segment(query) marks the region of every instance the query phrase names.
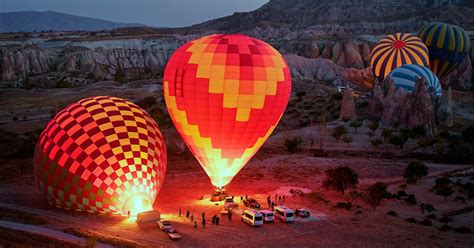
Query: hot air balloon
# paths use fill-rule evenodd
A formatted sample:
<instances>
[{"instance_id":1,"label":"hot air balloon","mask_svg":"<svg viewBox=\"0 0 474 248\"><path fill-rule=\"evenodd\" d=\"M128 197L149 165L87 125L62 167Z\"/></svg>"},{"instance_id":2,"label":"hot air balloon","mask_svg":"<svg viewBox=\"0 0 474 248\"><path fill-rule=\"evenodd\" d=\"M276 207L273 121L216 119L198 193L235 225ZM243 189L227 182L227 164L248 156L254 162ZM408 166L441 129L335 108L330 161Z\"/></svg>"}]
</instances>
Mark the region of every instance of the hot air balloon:
<instances>
[{"instance_id":1,"label":"hot air balloon","mask_svg":"<svg viewBox=\"0 0 474 248\"><path fill-rule=\"evenodd\" d=\"M402 65L409 64L416 64L424 66L429 66L428 48L424 44L422 40L416 36L405 33L397 33L392 35L389 35L379 41L372 50L371 53L370 65L374 74L379 80L380 82L394 69Z\"/></svg>"},{"instance_id":2,"label":"hot air balloon","mask_svg":"<svg viewBox=\"0 0 474 248\"><path fill-rule=\"evenodd\" d=\"M392 71L387 77L392 79L396 88L403 88L412 93L415 89L415 84L416 78L425 78L429 90L439 96L443 95L440 82L436 75L428 68L426 67L413 64L404 65L397 68Z\"/></svg>"},{"instance_id":3,"label":"hot air balloon","mask_svg":"<svg viewBox=\"0 0 474 248\"><path fill-rule=\"evenodd\" d=\"M465 31L459 26L436 22L437 23L430 23L422 27L419 33L419 36L424 42L429 49L430 65L431 70L442 80L446 78L463 60L470 50L470 42L469 37Z\"/></svg>"},{"instance_id":4,"label":"hot air balloon","mask_svg":"<svg viewBox=\"0 0 474 248\"><path fill-rule=\"evenodd\" d=\"M70 105L58 113L48 124L40 136L35 152L34 160L36 183L51 205L61 208L83 211L105 213L132 214L151 209L154 200L163 182L166 169L166 149L162 134L154 120L144 111L135 104L119 98L104 96L98 96L81 100Z\"/></svg>"},{"instance_id":5,"label":"hot air balloon","mask_svg":"<svg viewBox=\"0 0 474 248\"><path fill-rule=\"evenodd\" d=\"M175 52L169 60L164 73L164 95L167 107L176 128L209 177L213 185L218 189L223 189L260 148L273 131L280 119L287 105L290 96L291 86L291 78L289 69L284 59L274 48L260 40L240 34L217 34L203 37L186 43Z\"/></svg>"}]
</instances>

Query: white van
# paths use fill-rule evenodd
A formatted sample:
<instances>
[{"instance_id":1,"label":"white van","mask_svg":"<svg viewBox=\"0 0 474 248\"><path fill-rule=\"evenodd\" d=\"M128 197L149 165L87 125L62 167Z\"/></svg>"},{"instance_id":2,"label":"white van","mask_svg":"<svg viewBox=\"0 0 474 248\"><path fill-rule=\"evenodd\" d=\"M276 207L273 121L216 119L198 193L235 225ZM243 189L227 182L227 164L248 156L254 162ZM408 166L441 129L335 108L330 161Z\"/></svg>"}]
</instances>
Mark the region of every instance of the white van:
<instances>
[{"instance_id":1,"label":"white van","mask_svg":"<svg viewBox=\"0 0 474 248\"><path fill-rule=\"evenodd\" d=\"M258 226L263 225L263 218L262 214L257 211L249 209L246 210L245 209L242 215L242 221L252 226Z\"/></svg>"},{"instance_id":2,"label":"white van","mask_svg":"<svg viewBox=\"0 0 474 248\"><path fill-rule=\"evenodd\" d=\"M141 222L156 221L160 219L160 212L156 210L150 210L152 211L141 212L137 214L136 220L137 222Z\"/></svg>"},{"instance_id":3,"label":"white van","mask_svg":"<svg viewBox=\"0 0 474 248\"><path fill-rule=\"evenodd\" d=\"M284 206L277 206L274 208L275 218L280 220L282 222L293 222L294 220L294 211L291 209Z\"/></svg>"},{"instance_id":4,"label":"white van","mask_svg":"<svg viewBox=\"0 0 474 248\"><path fill-rule=\"evenodd\" d=\"M273 222L274 220L274 212L270 210L261 210L260 212L262 215L264 222Z\"/></svg>"}]
</instances>

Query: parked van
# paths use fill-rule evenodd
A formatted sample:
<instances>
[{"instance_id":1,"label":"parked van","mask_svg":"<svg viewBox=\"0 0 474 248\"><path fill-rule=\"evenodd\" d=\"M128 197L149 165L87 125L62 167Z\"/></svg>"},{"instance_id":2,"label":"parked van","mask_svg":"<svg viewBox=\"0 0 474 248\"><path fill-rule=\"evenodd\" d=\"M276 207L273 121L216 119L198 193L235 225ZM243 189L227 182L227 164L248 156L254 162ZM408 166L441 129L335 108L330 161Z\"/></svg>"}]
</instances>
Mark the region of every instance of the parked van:
<instances>
[{"instance_id":1,"label":"parked van","mask_svg":"<svg viewBox=\"0 0 474 248\"><path fill-rule=\"evenodd\" d=\"M245 209L242 215L242 221L252 226L258 226L263 225L263 218L262 214L257 211L249 209L246 210Z\"/></svg>"},{"instance_id":2,"label":"parked van","mask_svg":"<svg viewBox=\"0 0 474 248\"><path fill-rule=\"evenodd\" d=\"M150 211L142 212L137 214L137 218L136 220L137 222L141 222L156 221L160 219L160 212L157 210L152 210Z\"/></svg>"},{"instance_id":3,"label":"parked van","mask_svg":"<svg viewBox=\"0 0 474 248\"><path fill-rule=\"evenodd\" d=\"M264 222L273 222L274 220L274 212L270 210L261 210L260 212L262 215Z\"/></svg>"},{"instance_id":4,"label":"parked van","mask_svg":"<svg viewBox=\"0 0 474 248\"><path fill-rule=\"evenodd\" d=\"M275 218L280 220L282 222L293 222L294 220L294 211L291 209L284 206L276 206L274 209Z\"/></svg>"},{"instance_id":5,"label":"parked van","mask_svg":"<svg viewBox=\"0 0 474 248\"><path fill-rule=\"evenodd\" d=\"M226 209L230 209L235 207L235 204L232 196L228 196L225 198L224 207Z\"/></svg>"}]
</instances>

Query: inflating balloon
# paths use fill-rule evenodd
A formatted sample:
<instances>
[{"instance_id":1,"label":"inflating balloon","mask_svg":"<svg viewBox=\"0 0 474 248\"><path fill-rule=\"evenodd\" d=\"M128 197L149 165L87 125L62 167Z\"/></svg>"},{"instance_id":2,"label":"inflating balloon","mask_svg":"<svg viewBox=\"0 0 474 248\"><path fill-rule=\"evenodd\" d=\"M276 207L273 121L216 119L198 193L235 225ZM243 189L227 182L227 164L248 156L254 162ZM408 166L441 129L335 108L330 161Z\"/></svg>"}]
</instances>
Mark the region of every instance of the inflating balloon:
<instances>
[{"instance_id":1,"label":"inflating balloon","mask_svg":"<svg viewBox=\"0 0 474 248\"><path fill-rule=\"evenodd\" d=\"M242 35L213 35L204 37L188 42L178 49L169 60L164 73L164 95L167 107L176 128L209 177L213 185L218 188L226 186L239 171L259 149L270 135L279 121L287 105L291 89L291 80L289 68L281 55L271 46L257 39Z\"/></svg>"},{"instance_id":2,"label":"inflating balloon","mask_svg":"<svg viewBox=\"0 0 474 248\"><path fill-rule=\"evenodd\" d=\"M370 65L373 72L380 82L384 80L387 75L394 69L405 64L417 64L423 66L428 66L429 64L428 48L424 44L422 40L416 36L405 33L397 33L392 35L389 35L379 41L372 50L371 53Z\"/></svg>"},{"instance_id":3,"label":"inflating balloon","mask_svg":"<svg viewBox=\"0 0 474 248\"><path fill-rule=\"evenodd\" d=\"M144 111L133 103L115 97L99 96L84 99L70 105L55 116L49 123L40 136L39 142L36 148L34 159L36 183L40 190L47 198L50 204L62 208L92 212L129 213L135 214L144 210L149 210L163 182L166 169L166 147L162 136L155 121Z\"/></svg>"},{"instance_id":4,"label":"inflating balloon","mask_svg":"<svg viewBox=\"0 0 474 248\"><path fill-rule=\"evenodd\" d=\"M459 26L442 23L436 22L438 23L430 23L426 25L420 30L419 35L429 49L430 65L431 70L442 80L446 78L464 59L470 50L470 40L468 34Z\"/></svg>"},{"instance_id":5,"label":"inflating balloon","mask_svg":"<svg viewBox=\"0 0 474 248\"><path fill-rule=\"evenodd\" d=\"M442 90L440 82L436 75L428 68L426 67L413 64L408 65L404 65L397 68L392 71L387 77L392 79L396 88L405 88L408 92L412 92L415 90L415 86L416 78L425 78L429 90L439 96L442 95Z\"/></svg>"}]
</instances>

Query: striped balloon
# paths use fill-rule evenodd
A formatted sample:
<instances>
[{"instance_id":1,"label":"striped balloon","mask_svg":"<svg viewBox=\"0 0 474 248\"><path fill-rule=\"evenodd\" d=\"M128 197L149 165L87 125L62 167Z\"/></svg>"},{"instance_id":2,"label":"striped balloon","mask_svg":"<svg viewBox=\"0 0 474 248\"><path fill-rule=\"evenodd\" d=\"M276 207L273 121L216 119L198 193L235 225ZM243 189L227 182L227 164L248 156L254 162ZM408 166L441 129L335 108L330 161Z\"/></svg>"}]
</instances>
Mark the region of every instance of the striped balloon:
<instances>
[{"instance_id":1,"label":"striped balloon","mask_svg":"<svg viewBox=\"0 0 474 248\"><path fill-rule=\"evenodd\" d=\"M399 88L403 88L412 93L415 89L415 84L416 78L425 78L427 83L428 88L431 92L435 92L438 96L442 95L442 91L440 81L434 73L430 69L426 67L413 64L404 65L397 68L392 71L387 77L392 79L397 89Z\"/></svg>"},{"instance_id":2,"label":"striped balloon","mask_svg":"<svg viewBox=\"0 0 474 248\"><path fill-rule=\"evenodd\" d=\"M409 64L416 64L424 66L428 66L429 64L428 48L424 44L422 40L416 36L405 33L397 33L395 34L386 36L386 37L380 40L372 50L371 55L370 65L375 76L381 81L394 69L402 65Z\"/></svg>"},{"instance_id":3,"label":"striped balloon","mask_svg":"<svg viewBox=\"0 0 474 248\"><path fill-rule=\"evenodd\" d=\"M419 32L419 36L424 42L429 49L430 65L431 70L441 79L446 78L463 60L470 50L470 42L469 37L465 31L459 26L436 22L437 23L430 23L424 26Z\"/></svg>"}]
</instances>

